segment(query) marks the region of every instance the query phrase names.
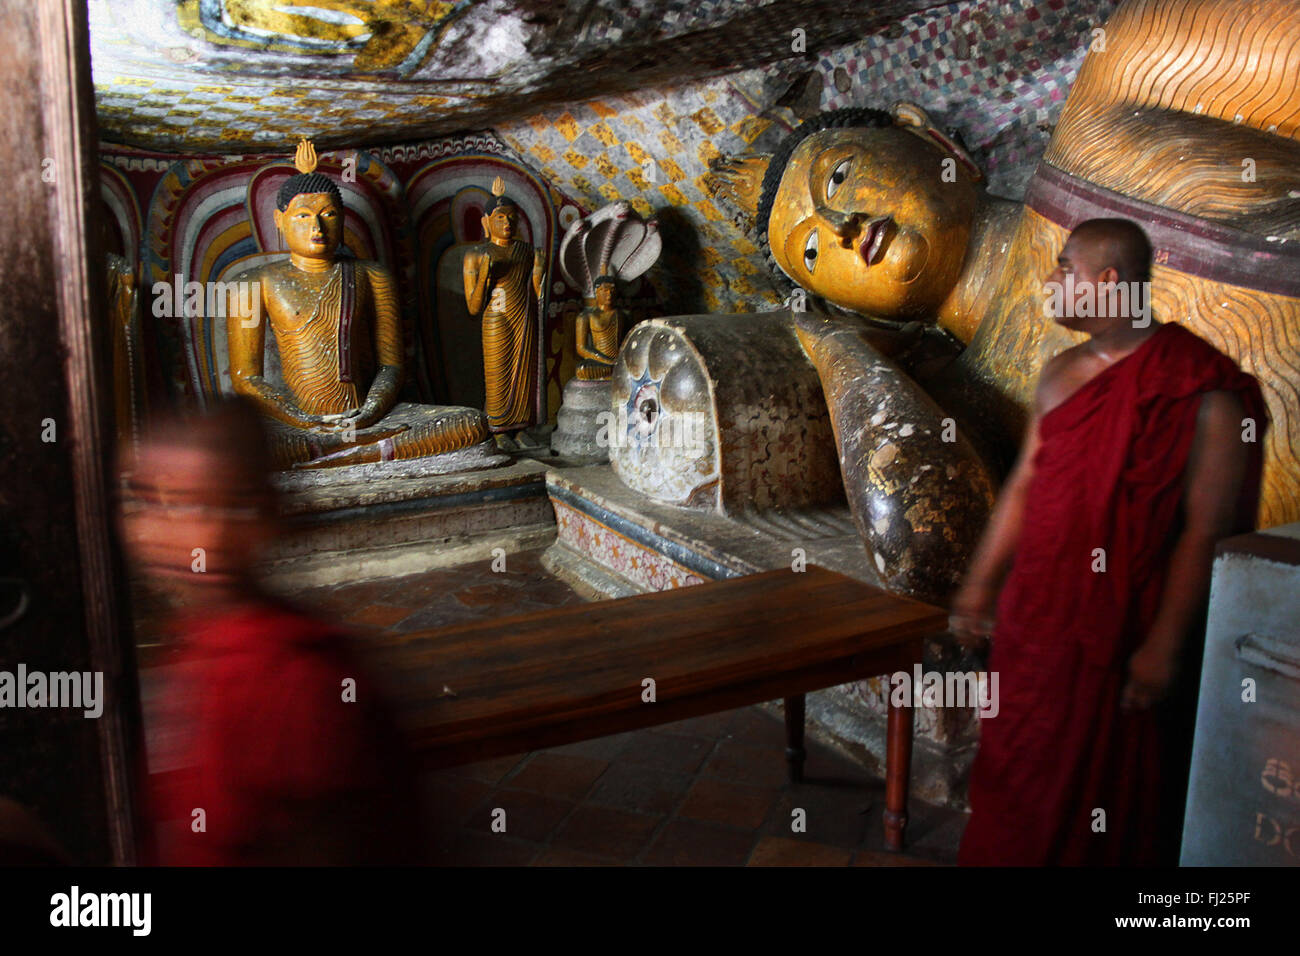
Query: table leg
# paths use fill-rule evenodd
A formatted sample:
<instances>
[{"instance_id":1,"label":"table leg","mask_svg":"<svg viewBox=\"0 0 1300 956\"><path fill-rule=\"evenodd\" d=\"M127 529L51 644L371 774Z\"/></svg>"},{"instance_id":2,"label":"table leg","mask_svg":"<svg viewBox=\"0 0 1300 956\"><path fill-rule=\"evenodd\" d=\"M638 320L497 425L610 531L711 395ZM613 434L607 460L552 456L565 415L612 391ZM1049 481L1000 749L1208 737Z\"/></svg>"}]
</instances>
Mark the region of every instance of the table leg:
<instances>
[{"instance_id":1,"label":"table leg","mask_svg":"<svg viewBox=\"0 0 1300 956\"><path fill-rule=\"evenodd\" d=\"M885 846L888 851L901 851L907 822L907 808L913 740L913 712L911 707L895 706L891 701L887 716L886 793L886 807L884 812Z\"/></svg>"},{"instance_id":2,"label":"table leg","mask_svg":"<svg viewBox=\"0 0 1300 956\"><path fill-rule=\"evenodd\" d=\"M786 733L786 755L791 783L800 783L803 779L803 768L806 754L804 747L805 713L805 695L784 698L784 714Z\"/></svg>"}]
</instances>

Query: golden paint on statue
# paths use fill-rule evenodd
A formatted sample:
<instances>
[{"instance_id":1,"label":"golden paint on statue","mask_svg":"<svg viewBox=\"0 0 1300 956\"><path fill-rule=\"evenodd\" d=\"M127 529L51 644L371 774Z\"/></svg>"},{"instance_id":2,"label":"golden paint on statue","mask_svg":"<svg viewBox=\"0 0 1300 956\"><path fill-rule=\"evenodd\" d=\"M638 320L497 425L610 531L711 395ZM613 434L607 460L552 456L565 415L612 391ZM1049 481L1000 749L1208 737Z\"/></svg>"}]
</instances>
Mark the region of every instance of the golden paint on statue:
<instances>
[{"instance_id":1,"label":"golden paint on statue","mask_svg":"<svg viewBox=\"0 0 1300 956\"><path fill-rule=\"evenodd\" d=\"M301 141L294 161L299 173L280 187L274 219L290 250L290 258L255 268L236 277L235 283L256 283L253 314L241 313L236 291L229 296L227 332L232 383L236 392L252 399L271 420L272 441L277 467L324 467L423 457L463 449L488 439L484 416L476 409L397 403L405 365L397 289L392 276L381 264L340 255L344 208L339 188L326 175L315 173L316 155L309 141ZM268 321L279 352L285 388L274 385L263 376L265 337Z\"/></svg>"},{"instance_id":2,"label":"golden paint on statue","mask_svg":"<svg viewBox=\"0 0 1300 956\"><path fill-rule=\"evenodd\" d=\"M487 238L466 253L464 260L463 281L469 315L481 316L487 423L504 449L515 445L511 435L535 424L535 398L537 387L538 338L532 296L540 300L545 270L545 253L514 237L518 227L518 207L504 195L504 181L499 177L493 182L494 206L481 220Z\"/></svg>"},{"instance_id":3,"label":"golden paint on statue","mask_svg":"<svg viewBox=\"0 0 1300 956\"><path fill-rule=\"evenodd\" d=\"M578 357L575 378L586 381L605 381L611 378L622 338L623 312L614 307L616 280L611 276L602 276L595 281L594 301L584 307L577 317L575 325L575 347Z\"/></svg>"}]
</instances>

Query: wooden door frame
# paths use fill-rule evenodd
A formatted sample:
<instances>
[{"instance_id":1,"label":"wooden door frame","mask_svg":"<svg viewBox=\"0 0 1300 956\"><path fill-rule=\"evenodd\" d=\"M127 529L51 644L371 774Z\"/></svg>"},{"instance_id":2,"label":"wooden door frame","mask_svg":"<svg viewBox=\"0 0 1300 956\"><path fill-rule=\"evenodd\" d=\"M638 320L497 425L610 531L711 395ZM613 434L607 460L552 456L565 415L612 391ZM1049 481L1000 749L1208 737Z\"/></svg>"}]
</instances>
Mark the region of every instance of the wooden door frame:
<instances>
[{"instance_id":1,"label":"wooden door frame","mask_svg":"<svg viewBox=\"0 0 1300 956\"><path fill-rule=\"evenodd\" d=\"M105 261L102 233L98 141L86 0L35 0L44 144L54 177L48 204L56 257L55 288L60 337L65 350L63 362L75 515L85 632L92 669L104 673L105 712L96 722L109 846L113 864L128 865L137 861L136 779L144 764L140 759L141 725L137 671L127 609L125 575L111 526L116 501L109 491L113 454L113 394L106 322Z\"/></svg>"}]
</instances>

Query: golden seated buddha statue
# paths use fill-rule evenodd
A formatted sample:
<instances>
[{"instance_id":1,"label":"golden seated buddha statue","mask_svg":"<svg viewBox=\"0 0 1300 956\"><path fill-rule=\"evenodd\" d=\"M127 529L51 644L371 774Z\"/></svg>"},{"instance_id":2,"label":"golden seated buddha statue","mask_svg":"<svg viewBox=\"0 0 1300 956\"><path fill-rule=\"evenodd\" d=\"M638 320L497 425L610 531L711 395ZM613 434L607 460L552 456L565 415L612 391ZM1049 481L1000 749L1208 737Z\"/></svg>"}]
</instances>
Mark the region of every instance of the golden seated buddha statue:
<instances>
[{"instance_id":1,"label":"golden seated buddha statue","mask_svg":"<svg viewBox=\"0 0 1300 956\"><path fill-rule=\"evenodd\" d=\"M299 171L279 189L274 220L290 250L289 258L240 273L230 288L253 282L252 308L241 307L239 294L228 295L228 346L234 391L251 398L271 421L271 435L276 467L313 468L426 457L459 450L490 440L484 413L472 408L398 403L404 359L398 292L393 277L383 265L339 253L345 210L338 185L316 169L316 153L308 140L300 142L294 163ZM264 376L264 345L268 323L279 352L285 387L276 386Z\"/></svg>"}]
</instances>

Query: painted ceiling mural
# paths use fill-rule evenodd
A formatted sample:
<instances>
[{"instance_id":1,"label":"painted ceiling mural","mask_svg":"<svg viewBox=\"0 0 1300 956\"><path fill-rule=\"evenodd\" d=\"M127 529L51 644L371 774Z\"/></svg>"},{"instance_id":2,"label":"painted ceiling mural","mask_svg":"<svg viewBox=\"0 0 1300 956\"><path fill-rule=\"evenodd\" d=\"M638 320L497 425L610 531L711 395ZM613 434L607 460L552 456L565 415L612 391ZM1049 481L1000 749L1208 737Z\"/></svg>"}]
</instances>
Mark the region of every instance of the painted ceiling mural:
<instances>
[{"instance_id":1,"label":"painted ceiling mural","mask_svg":"<svg viewBox=\"0 0 1300 956\"><path fill-rule=\"evenodd\" d=\"M300 132L328 146L410 140L485 126L540 106L718 74L794 56L793 46L827 50L887 27L900 16L935 4L926 0L892 0L855 4L827 0L264 0L89 0L94 78L102 127L111 141L155 149L275 149ZM791 40L795 29L806 31L804 42Z\"/></svg>"}]
</instances>

